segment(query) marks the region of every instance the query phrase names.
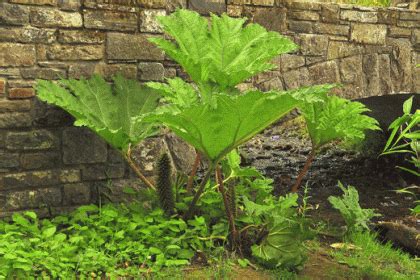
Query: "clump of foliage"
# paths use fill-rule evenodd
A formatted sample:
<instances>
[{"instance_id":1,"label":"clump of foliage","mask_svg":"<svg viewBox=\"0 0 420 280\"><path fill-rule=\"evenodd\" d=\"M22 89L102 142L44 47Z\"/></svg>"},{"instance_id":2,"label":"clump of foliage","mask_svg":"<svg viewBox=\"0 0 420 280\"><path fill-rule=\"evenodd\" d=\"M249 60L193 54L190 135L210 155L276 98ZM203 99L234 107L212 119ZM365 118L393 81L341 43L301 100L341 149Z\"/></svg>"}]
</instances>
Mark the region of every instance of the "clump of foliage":
<instances>
[{"instance_id":1,"label":"clump of foliage","mask_svg":"<svg viewBox=\"0 0 420 280\"><path fill-rule=\"evenodd\" d=\"M419 130L420 122L420 109L416 109L413 114L412 111L413 96L404 102L403 107L403 115L394 120L389 126L389 130L391 130L391 134L385 146L381 155L386 155L399 153L408 154L411 158L407 161L412 164L415 169L400 166L396 166L400 169L408 172L420 178L420 128Z\"/></svg>"},{"instance_id":2,"label":"clump of foliage","mask_svg":"<svg viewBox=\"0 0 420 280\"><path fill-rule=\"evenodd\" d=\"M39 220L34 212L27 212L13 215L12 223L0 221L0 279L32 279L37 278L86 279L93 279L97 277L110 277L114 280L118 277L131 276L140 277L145 273L157 271L162 267L178 266L188 264L197 250L210 253L215 249L209 229L203 217L198 217L187 222L178 218L166 218L162 210L158 209L147 211L136 205L115 205L109 204L103 207L98 207L94 205L82 206L68 216L59 216L51 220Z\"/></svg>"},{"instance_id":3,"label":"clump of foliage","mask_svg":"<svg viewBox=\"0 0 420 280\"><path fill-rule=\"evenodd\" d=\"M38 80L36 88L38 98L50 104L58 106L62 108L72 115L75 119L74 125L87 127L95 132L113 147L120 151L143 182L149 187L154 189L154 187L141 172L130 158L130 146L137 144L146 138L156 133L156 129L154 124L142 122L141 120L144 115L153 111L157 108L161 95L154 89L140 85L137 81L126 79L119 75L113 78L114 84L110 85L100 75L94 75L89 79L83 79L78 80L70 79L62 79L58 83L50 81ZM134 123L133 118L137 119Z\"/></svg>"},{"instance_id":4,"label":"clump of foliage","mask_svg":"<svg viewBox=\"0 0 420 280\"><path fill-rule=\"evenodd\" d=\"M357 189L352 186L345 188L341 182L338 182L338 186L343 192L342 197L330 196L328 199L332 206L339 211L341 215L344 219L346 223L349 232L359 232L369 230L368 224L372 218L380 215L375 213L374 209L365 209L360 207L359 201L359 197Z\"/></svg>"},{"instance_id":5,"label":"clump of foliage","mask_svg":"<svg viewBox=\"0 0 420 280\"><path fill-rule=\"evenodd\" d=\"M295 183L292 188L292 192L296 192L300 186L303 179L310 167L318 151L324 146L334 141L341 141L345 143L353 143L363 140L365 136L364 132L367 130L376 130L380 129L376 120L364 114L365 112L369 111L362 103L350 101L336 96L325 95L321 102L307 102L300 108L305 119L306 124L312 147L304 166L299 174Z\"/></svg>"}]
</instances>

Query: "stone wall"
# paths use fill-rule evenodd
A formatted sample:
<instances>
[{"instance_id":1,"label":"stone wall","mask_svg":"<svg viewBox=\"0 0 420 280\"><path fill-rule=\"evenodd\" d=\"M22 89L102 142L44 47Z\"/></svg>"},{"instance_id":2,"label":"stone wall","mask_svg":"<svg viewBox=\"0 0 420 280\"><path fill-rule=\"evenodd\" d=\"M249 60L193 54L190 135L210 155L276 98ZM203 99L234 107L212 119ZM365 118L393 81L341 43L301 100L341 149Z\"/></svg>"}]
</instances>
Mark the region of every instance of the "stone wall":
<instances>
[{"instance_id":1,"label":"stone wall","mask_svg":"<svg viewBox=\"0 0 420 280\"><path fill-rule=\"evenodd\" d=\"M147 41L149 36L163 36L155 20L155 16L168 14L178 7L187 7L203 14L227 12L231 16L246 16L252 21L288 36L302 46L299 51L276 59L277 69L260 75L240 87L246 88L254 85L262 89L287 89L311 84L338 82L344 84L339 93L344 97L355 98L401 92L420 92L419 71L413 65L420 63L420 12L400 9L361 8L345 5L259 0L231 0L225 1L178 0L2 0L0 4L0 216L27 209L36 209L42 214L54 214L81 204L97 201L100 190L110 182L116 186L123 186L126 179L133 176L120 156L88 130L72 127L72 118L62 110L45 105L36 98L32 88L35 79L77 78L99 72L108 79L119 71L127 77L145 81L162 81L166 78L184 75L178 67ZM178 150L172 153L172 159L179 167L188 169L188 164L182 158L188 148L170 135L146 141L133 155L149 176L153 176L153 161L161 149Z\"/></svg>"}]
</instances>

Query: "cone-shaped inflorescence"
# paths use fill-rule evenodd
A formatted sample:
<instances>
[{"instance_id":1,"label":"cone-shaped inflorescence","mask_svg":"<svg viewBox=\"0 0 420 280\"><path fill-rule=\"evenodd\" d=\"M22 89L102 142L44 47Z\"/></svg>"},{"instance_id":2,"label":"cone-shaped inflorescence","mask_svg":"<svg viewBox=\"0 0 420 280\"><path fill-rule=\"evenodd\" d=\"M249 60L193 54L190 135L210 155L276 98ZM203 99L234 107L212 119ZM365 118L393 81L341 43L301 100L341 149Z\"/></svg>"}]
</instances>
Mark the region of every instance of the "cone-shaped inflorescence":
<instances>
[{"instance_id":1,"label":"cone-shaped inflorescence","mask_svg":"<svg viewBox=\"0 0 420 280\"><path fill-rule=\"evenodd\" d=\"M173 193L171 179L171 165L169 156L165 152L160 158L158 162L157 169L157 183L156 185L160 203L161 207L168 216L173 215L175 206Z\"/></svg>"},{"instance_id":2,"label":"cone-shaped inflorescence","mask_svg":"<svg viewBox=\"0 0 420 280\"><path fill-rule=\"evenodd\" d=\"M230 210L233 216L236 217L237 213L236 195L235 187L234 184L230 184L227 189L226 191L226 195L228 202Z\"/></svg>"}]
</instances>

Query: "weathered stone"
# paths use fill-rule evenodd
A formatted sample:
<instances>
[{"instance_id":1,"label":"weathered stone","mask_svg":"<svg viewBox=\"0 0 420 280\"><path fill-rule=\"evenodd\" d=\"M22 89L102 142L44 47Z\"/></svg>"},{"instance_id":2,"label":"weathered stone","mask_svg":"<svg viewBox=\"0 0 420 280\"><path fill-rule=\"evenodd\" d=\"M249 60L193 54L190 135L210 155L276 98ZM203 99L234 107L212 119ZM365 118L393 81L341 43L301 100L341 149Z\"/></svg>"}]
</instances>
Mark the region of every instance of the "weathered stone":
<instances>
[{"instance_id":1,"label":"weathered stone","mask_svg":"<svg viewBox=\"0 0 420 280\"><path fill-rule=\"evenodd\" d=\"M36 52L37 60L40 61L46 61L48 60L47 53L47 48L48 46L44 44L36 44Z\"/></svg>"},{"instance_id":2,"label":"weathered stone","mask_svg":"<svg viewBox=\"0 0 420 280\"><path fill-rule=\"evenodd\" d=\"M8 83L8 87L11 88L31 88L35 86L36 85L36 81L30 80L9 80Z\"/></svg>"},{"instance_id":3,"label":"weathered stone","mask_svg":"<svg viewBox=\"0 0 420 280\"><path fill-rule=\"evenodd\" d=\"M413 84L413 88L412 92L420 92L420 79L417 78L420 77L420 67L417 67L413 69Z\"/></svg>"},{"instance_id":4,"label":"weathered stone","mask_svg":"<svg viewBox=\"0 0 420 280\"><path fill-rule=\"evenodd\" d=\"M6 202L0 206L1 211L8 210L15 210L33 208L37 208L55 206L60 206L62 202L61 190L58 188L41 188L43 189L35 190L17 191L10 193L6 196Z\"/></svg>"},{"instance_id":5,"label":"weathered stone","mask_svg":"<svg viewBox=\"0 0 420 280\"><path fill-rule=\"evenodd\" d=\"M34 131L16 132L9 132L6 137L6 148L10 150L44 150L56 148L58 146L59 140L56 135L51 132L47 130L32 130Z\"/></svg>"},{"instance_id":6,"label":"weathered stone","mask_svg":"<svg viewBox=\"0 0 420 280\"><path fill-rule=\"evenodd\" d=\"M2 78L0 78L0 94L4 94L6 91L6 79Z\"/></svg>"},{"instance_id":7,"label":"weathered stone","mask_svg":"<svg viewBox=\"0 0 420 280\"><path fill-rule=\"evenodd\" d=\"M288 13L288 17L292 19L298 20L317 21L319 20L320 16L317 12L311 11L291 11Z\"/></svg>"},{"instance_id":8,"label":"weathered stone","mask_svg":"<svg viewBox=\"0 0 420 280\"><path fill-rule=\"evenodd\" d=\"M152 8L165 8L167 1L165 0L137 0L137 2L141 7Z\"/></svg>"},{"instance_id":9,"label":"weathered stone","mask_svg":"<svg viewBox=\"0 0 420 280\"><path fill-rule=\"evenodd\" d=\"M95 63L76 63L78 64L73 64L69 66L69 70L68 74L69 78L79 79L83 77L85 78L89 78L94 73L95 67Z\"/></svg>"},{"instance_id":10,"label":"weathered stone","mask_svg":"<svg viewBox=\"0 0 420 280\"><path fill-rule=\"evenodd\" d=\"M287 89L292 89L310 85L309 74L307 67L303 67L301 68L283 73L283 77L286 90Z\"/></svg>"},{"instance_id":11,"label":"weathered stone","mask_svg":"<svg viewBox=\"0 0 420 280\"><path fill-rule=\"evenodd\" d=\"M1 151L0 152L0 171L5 168L12 168L19 167L19 154L17 153L12 153Z\"/></svg>"},{"instance_id":12,"label":"weathered stone","mask_svg":"<svg viewBox=\"0 0 420 280\"><path fill-rule=\"evenodd\" d=\"M396 24L399 18L399 11L385 8L381 8L377 10L378 19L378 23L393 25L397 25Z\"/></svg>"},{"instance_id":13,"label":"weathered stone","mask_svg":"<svg viewBox=\"0 0 420 280\"><path fill-rule=\"evenodd\" d=\"M231 17L241 17L243 9L243 6L237 5L228 5L227 8L227 14Z\"/></svg>"},{"instance_id":14,"label":"weathered stone","mask_svg":"<svg viewBox=\"0 0 420 280\"><path fill-rule=\"evenodd\" d=\"M80 14L75 12L68 12L52 9L39 8L37 9L32 9L30 13L31 23L33 26L42 27L82 27L83 23L82 18Z\"/></svg>"},{"instance_id":15,"label":"weathered stone","mask_svg":"<svg viewBox=\"0 0 420 280\"><path fill-rule=\"evenodd\" d=\"M252 4L252 0L227 0L227 4L240 5L248 5Z\"/></svg>"},{"instance_id":16,"label":"weathered stone","mask_svg":"<svg viewBox=\"0 0 420 280\"><path fill-rule=\"evenodd\" d=\"M29 27L23 28L18 28L6 27L4 28L0 28L0 41L7 42L30 43L44 43L48 44L54 42L55 38L55 30L49 29L42 29Z\"/></svg>"},{"instance_id":17,"label":"weathered stone","mask_svg":"<svg viewBox=\"0 0 420 280\"><path fill-rule=\"evenodd\" d=\"M22 25L30 23L29 22L29 8L24 6L9 4L3 2L1 3L0 4L0 24Z\"/></svg>"},{"instance_id":18,"label":"weathered stone","mask_svg":"<svg viewBox=\"0 0 420 280\"><path fill-rule=\"evenodd\" d=\"M85 166L82 171L82 176L83 180L98 180L111 179L120 178L124 177L126 168L124 163L114 163L112 164L103 164L99 165L97 164L93 165Z\"/></svg>"},{"instance_id":19,"label":"weathered stone","mask_svg":"<svg viewBox=\"0 0 420 280\"><path fill-rule=\"evenodd\" d=\"M309 71L309 75L312 82L312 84L334 83L340 82L339 72L338 69L336 61L329 61L325 62L319 63L309 67L308 69Z\"/></svg>"},{"instance_id":20,"label":"weathered stone","mask_svg":"<svg viewBox=\"0 0 420 280\"><path fill-rule=\"evenodd\" d=\"M273 6L275 1L276 0L252 0L252 4L254 5L265 6Z\"/></svg>"},{"instance_id":21,"label":"weathered stone","mask_svg":"<svg viewBox=\"0 0 420 280\"><path fill-rule=\"evenodd\" d=\"M398 21L397 26L407 28L420 28L420 21Z\"/></svg>"},{"instance_id":22,"label":"weathered stone","mask_svg":"<svg viewBox=\"0 0 420 280\"><path fill-rule=\"evenodd\" d=\"M63 69L67 70L69 65L68 64L64 62L54 61L38 61L38 65L41 67L50 68L54 68Z\"/></svg>"},{"instance_id":23,"label":"weathered stone","mask_svg":"<svg viewBox=\"0 0 420 280\"><path fill-rule=\"evenodd\" d=\"M413 30L413 35L412 40L413 44L413 48L418 50L419 52L420 50L420 30Z\"/></svg>"},{"instance_id":24,"label":"weathered stone","mask_svg":"<svg viewBox=\"0 0 420 280\"><path fill-rule=\"evenodd\" d=\"M29 66L34 65L35 61L35 47L32 45L27 45L15 43L0 43L0 66Z\"/></svg>"},{"instance_id":25,"label":"weathered stone","mask_svg":"<svg viewBox=\"0 0 420 280\"><path fill-rule=\"evenodd\" d=\"M313 24L312 22L304 21L300 21L288 20L288 26L289 30L294 32L301 33L312 33L313 29Z\"/></svg>"},{"instance_id":26,"label":"weathered stone","mask_svg":"<svg viewBox=\"0 0 420 280\"><path fill-rule=\"evenodd\" d=\"M177 68L165 68L165 70L164 77L167 78L172 78L176 77L177 74L176 69Z\"/></svg>"},{"instance_id":27,"label":"weathered stone","mask_svg":"<svg viewBox=\"0 0 420 280\"><path fill-rule=\"evenodd\" d=\"M378 17L376 12L363 12L352 10L342 10L340 14L340 18L343 20L353 21L365 23L375 23L378 21Z\"/></svg>"},{"instance_id":28,"label":"weathered stone","mask_svg":"<svg viewBox=\"0 0 420 280\"><path fill-rule=\"evenodd\" d=\"M142 34L136 35L116 33L108 33L107 47L106 50L108 59L123 60L134 60L138 59L157 60L163 60L164 58L163 52L160 50L153 44L147 40L148 36Z\"/></svg>"},{"instance_id":29,"label":"weathered stone","mask_svg":"<svg viewBox=\"0 0 420 280\"><path fill-rule=\"evenodd\" d=\"M321 56L326 55L328 46L328 38L324 36L320 35L306 34L300 34L298 38L298 43L300 46L300 50L303 55L310 55Z\"/></svg>"},{"instance_id":30,"label":"weathered stone","mask_svg":"<svg viewBox=\"0 0 420 280\"><path fill-rule=\"evenodd\" d=\"M386 25L363 24L355 24L352 26L351 35L351 40L358 43L373 44L384 44L387 31Z\"/></svg>"},{"instance_id":31,"label":"weathered stone","mask_svg":"<svg viewBox=\"0 0 420 280\"><path fill-rule=\"evenodd\" d=\"M121 74L125 77L131 79L136 79L137 75L137 68L135 64L110 64L100 63L95 65L94 69L94 73L100 74L102 76L107 80L111 80L113 76L118 75L116 74Z\"/></svg>"},{"instance_id":32,"label":"weathered stone","mask_svg":"<svg viewBox=\"0 0 420 280\"><path fill-rule=\"evenodd\" d=\"M376 54L371 54L363 56L363 67L364 79L365 79L364 83L366 87L365 92L367 97L368 96L373 96L380 95L379 88L379 78L378 55Z\"/></svg>"},{"instance_id":33,"label":"weathered stone","mask_svg":"<svg viewBox=\"0 0 420 280\"><path fill-rule=\"evenodd\" d=\"M380 91L381 95L384 95L389 94L393 92L392 85L391 73L390 64L390 59L389 55L385 54L382 54L378 56L378 62L380 66L379 69L380 85Z\"/></svg>"},{"instance_id":34,"label":"weathered stone","mask_svg":"<svg viewBox=\"0 0 420 280\"><path fill-rule=\"evenodd\" d=\"M102 29L107 30L130 31L137 31L137 15L134 13L129 13L113 11L99 10L84 10L84 23L86 28Z\"/></svg>"},{"instance_id":35,"label":"weathered stone","mask_svg":"<svg viewBox=\"0 0 420 280\"><path fill-rule=\"evenodd\" d=\"M47 169L59 167L61 162L60 158L60 154L57 152L43 152L41 153L25 153L21 155L20 160L20 165L23 169L27 170L36 169Z\"/></svg>"},{"instance_id":36,"label":"weathered stone","mask_svg":"<svg viewBox=\"0 0 420 280\"><path fill-rule=\"evenodd\" d=\"M59 30L58 33L58 41L61 43L71 44L73 43L94 44L100 44L104 42L105 40L105 33L99 31L79 30Z\"/></svg>"},{"instance_id":37,"label":"weathered stone","mask_svg":"<svg viewBox=\"0 0 420 280\"><path fill-rule=\"evenodd\" d=\"M41 68L25 68L21 69L21 74L23 78L28 79L36 79L55 80L61 78L66 78L66 71L62 69Z\"/></svg>"},{"instance_id":38,"label":"weathered stone","mask_svg":"<svg viewBox=\"0 0 420 280\"><path fill-rule=\"evenodd\" d=\"M402 37L407 38L411 36L411 31L410 29L402 28L394 26L390 26L388 30L389 30L388 35L388 36L392 37L396 37L398 38Z\"/></svg>"},{"instance_id":39,"label":"weathered stone","mask_svg":"<svg viewBox=\"0 0 420 280\"><path fill-rule=\"evenodd\" d=\"M139 72L139 76L141 80L145 80L147 81L151 80L155 81L159 81L163 80L164 76L164 68L162 64L161 63L151 62L142 62L138 64Z\"/></svg>"},{"instance_id":40,"label":"weathered stone","mask_svg":"<svg viewBox=\"0 0 420 280\"><path fill-rule=\"evenodd\" d=\"M323 22L334 23L338 23L340 19L339 20L340 13L340 9L338 5L334 4L330 5L322 5L321 8L321 19Z\"/></svg>"},{"instance_id":41,"label":"weathered stone","mask_svg":"<svg viewBox=\"0 0 420 280\"><path fill-rule=\"evenodd\" d=\"M393 90L396 92L410 92L412 87L412 72L413 66L411 60L411 56L412 50L410 41L405 39L401 39L387 38L387 45L392 46L393 50L390 56L391 64L391 78L393 86Z\"/></svg>"},{"instance_id":42,"label":"weathered stone","mask_svg":"<svg viewBox=\"0 0 420 280\"><path fill-rule=\"evenodd\" d=\"M66 184L63 189L64 191L64 204L67 205L71 205L86 204L90 202L91 194L91 190L89 185L85 183L79 183L77 184Z\"/></svg>"},{"instance_id":43,"label":"weathered stone","mask_svg":"<svg viewBox=\"0 0 420 280\"><path fill-rule=\"evenodd\" d=\"M60 9L68 11L76 11L80 8L81 4L81 1L79 0L58 0L58 4L60 8Z\"/></svg>"},{"instance_id":44,"label":"weathered stone","mask_svg":"<svg viewBox=\"0 0 420 280\"><path fill-rule=\"evenodd\" d=\"M225 13L227 11L226 2L223 0L189 0L188 3L188 8L195 11L199 12L200 14L204 14L206 15L210 13L219 14Z\"/></svg>"},{"instance_id":45,"label":"weathered stone","mask_svg":"<svg viewBox=\"0 0 420 280\"><path fill-rule=\"evenodd\" d=\"M15 128L30 127L32 123L32 119L29 113L16 113L12 112L14 113L4 113L0 114L0 128Z\"/></svg>"},{"instance_id":46,"label":"weathered stone","mask_svg":"<svg viewBox=\"0 0 420 280\"><path fill-rule=\"evenodd\" d=\"M34 98L33 101L32 111L33 115L33 127L63 127L73 125L74 119L70 114L56 106L48 105L47 103L43 102L36 98Z\"/></svg>"},{"instance_id":47,"label":"weathered stone","mask_svg":"<svg viewBox=\"0 0 420 280\"><path fill-rule=\"evenodd\" d=\"M157 21L157 17L160 16L165 16L167 11L163 10L143 10L140 15L141 22L140 25L140 31L142 32L159 33L163 33L162 29L160 25Z\"/></svg>"},{"instance_id":48,"label":"weathered stone","mask_svg":"<svg viewBox=\"0 0 420 280\"><path fill-rule=\"evenodd\" d=\"M11 99L22 99L31 98L35 96L35 90L32 88L10 88L8 92L8 98Z\"/></svg>"},{"instance_id":49,"label":"weathered stone","mask_svg":"<svg viewBox=\"0 0 420 280\"><path fill-rule=\"evenodd\" d=\"M177 9L182 9L182 8L186 9L187 7L187 0L174 0L170 1L167 1L163 7L161 8L166 8L166 10L170 13L174 12Z\"/></svg>"},{"instance_id":50,"label":"weathered stone","mask_svg":"<svg viewBox=\"0 0 420 280\"><path fill-rule=\"evenodd\" d=\"M131 154L132 158L143 172L147 176L153 176L157 161L157 158L163 153L161 152L167 151L167 147L165 142L162 137L156 137L154 138L148 138L143 141L133 149Z\"/></svg>"},{"instance_id":51,"label":"weathered stone","mask_svg":"<svg viewBox=\"0 0 420 280\"><path fill-rule=\"evenodd\" d=\"M63 153L63 162L66 164L89 163L96 163L105 162L107 159L107 148L106 143L95 134L87 129L83 129L74 127L64 128L63 135L63 141L62 145Z\"/></svg>"},{"instance_id":52,"label":"weathered stone","mask_svg":"<svg viewBox=\"0 0 420 280\"><path fill-rule=\"evenodd\" d=\"M345 25L341 25L325 23L318 23L314 25L314 31L317 33L325 34L338 35L347 36L349 35L350 27L351 26Z\"/></svg>"},{"instance_id":53,"label":"weathered stone","mask_svg":"<svg viewBox=\"0 0 420 280\"><path fill-rule=\"evenodd\" d=\"M305 58L302 56L296 55L284 54L280 56L280 63L281 71L285 72L290 70L293 69L298 68L305 65Z\"/></svg>"},{"instance_id":54,"label":"weathered stone","mask_svg":"<svg viewBox=\"0 0 420 280\"><path fill-rule=\"evenodd\" d=\"M58 177L59 175L59 181L62 183L72 183L80 181L81 177L80 174L80 170L76 169L72 169L68 170L65 169L60 171Z\"/></svg>"},{"instance_id":55,"label":"weathered stone","mask_svg":"<svg viewBox=\"0 0 420 280\"><path fill-rule=\"evenodd\" d=\"M19 68L1 68L0 66L0 76L10 78L17 79L15 78L20 78L20 72Z\"/></svg>"},{"instance_id":56,"label":"weathered stone","mask_svg":"<svg viewBox=\"0 0 420 280\"><path fill-rule=\"evenodd\" d=\"M53 45L48 48L47 53L48 58L55 60L65 61L82 60L99 60L103 58L104 53L104 49L103 45Z\"/></svg>"},{"instance_id":57,"label":"weathered stone","mask_svg":"<svg viewBox=\"0 0 420 280\"><path fill-rule=\"evenodd\" d=\"M401 12L400 15L400 19L403 20L416 21L420 21L420 13L418 11L414 11L412 12Z\"/></svg>"},{"instance_id":58,"label":"weathered stone","mask_svg":"<svg viewBox=\"0 0 420 280\"><path fill-rule=\"evenodd\" d=\"M286 13L286 9L282 8L254 8L249 14L249 9L245 9L245 16L252 19L253 22L261 25L267 29L267 30L279 32L285 32L287 29L287 25L286 20L287 16Z\"/></svg>"},{"instance_id":59,"label":"weathered stone","mask_svg":"<svg viewBox=\"0 0 420 280\"><path fill-rule=\"evenodd\" d=\"M60 183L59 175L60 171L58 170L49 170L47 171L35 171L19 173L11 173L5 175L0 178L0 186L3 184L4 187L8 189L28 187L33 187L54 185Z\"/></svg>"},{"instance_id":60,"label":"weathered stone","mask_svg":"<svg viewBox=\"0 0 420 280\"><path fill-rule=\"evenodd\" d=\"M365 88L363 76L363 71L362 56L351 56L353 57L348 57L341 60L339 64L340 66L341 81L347 84L351 84L353 91L358 93L357 95L351 97L356 97L356 96L360 97L364 96L364 90Z\"/></svg>"},{"instance_id":61,"label":"weathered stone","mask_svg":"<svg viewBox=\"0 0 420 280\"><path fill-rule=\"evenodd\" d=\"M5 99L1 99L3 100L0 100L0 113L20 112L25 111L29 111L31 108L31 102L28 100L13 100L13 101Z\"/></svg>"},{"instance_id":62,"label":"weathered stone","mask_svg":"<svg viewBox=\"0 0 420 280\"><path fill-rule=\"evenodd\" d=\"M304 2L294 1L293 2L289 2L285 3L287 4L289 8L300 10L312 10L317 11L321 10L321 5L320 3L312 2Z\"/></svg>"},{"instance_id":63,"label":"weathered stone","mask_svg":"<svg viewBox=\"0 0 420 280\"><path fill-rule=\"evenodd\" d=\"M362 46L346 42L340 41L330 41L328 46L327 59L331 60L332 59L347 57L349 56L361 54L363 53L363 48Z\"/></svg>"},{"instance_id":64,"label":"weathered stone","mask_svg":"<svg viewBox=\"0 0 420 280\"><path fill-rule=\"evenodd\" d=\"M272 72L266 72L264 76L263 74L262 77L258 77L258 78L260 82L256 84L257 88L263 91L278 90L284 90L284 87L282 81L278 75L279 73L275 72L277 75L272 75ZM258 75L261 76L261 75L262 74Z\"/></svg>"},{"instance_id":65,"label":"weathered stone","mask_svg":"<svg viewBox=\"0 0 420 280\"><path fill-rule=\"evenodd\" d=\"M45 5L56 6L58 0L9 0L10 3L21 4L38 5Z\"/></svg>"}]
</instances>

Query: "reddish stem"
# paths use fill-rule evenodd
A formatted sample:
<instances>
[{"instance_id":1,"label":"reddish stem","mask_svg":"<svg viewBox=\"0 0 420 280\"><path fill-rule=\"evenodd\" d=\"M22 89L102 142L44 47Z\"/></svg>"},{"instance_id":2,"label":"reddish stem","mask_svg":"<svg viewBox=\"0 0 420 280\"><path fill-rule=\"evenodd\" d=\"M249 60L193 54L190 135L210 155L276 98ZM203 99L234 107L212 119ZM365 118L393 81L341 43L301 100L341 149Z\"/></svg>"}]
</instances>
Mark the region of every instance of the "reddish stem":
<instances>
[{"instance_id":1,"label":"reddish stem","mask_svg":"<svg viewBox=\"0 0 420 280\"><path fill-rule=\"evenodd\" d=\"M311 151L307 158L305 163L297 178L295 183L291 189L291 192L297 192L301 184L303 179L307 173L314 159L316 150L313 146L311 150Z\"/></svg>"}]
</instances>

